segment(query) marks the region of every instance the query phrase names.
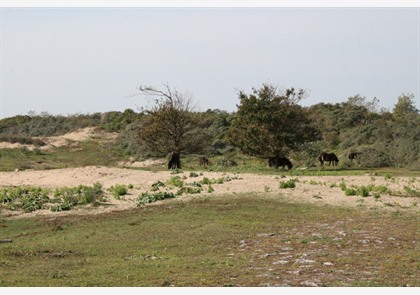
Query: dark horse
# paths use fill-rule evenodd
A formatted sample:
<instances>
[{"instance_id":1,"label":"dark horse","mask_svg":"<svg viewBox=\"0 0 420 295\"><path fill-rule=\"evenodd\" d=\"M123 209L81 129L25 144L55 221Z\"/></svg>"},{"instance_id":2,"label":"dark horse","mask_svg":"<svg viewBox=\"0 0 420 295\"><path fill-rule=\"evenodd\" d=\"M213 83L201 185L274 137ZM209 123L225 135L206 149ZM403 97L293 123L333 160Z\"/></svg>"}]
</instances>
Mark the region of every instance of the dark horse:
<instances>
[{"instance_id":1,"label":"dark horse","mask_svg":"<svg viewBox=\"0 0 420 295\"><path fill-rule=\"evenodd\" d=\"M285 166L288 166L289 171L293 166L291 162L285 157L270 157L268 160L269 167L273 167L274 166L277 170L279 166L282 166L283 170Z\"/></svg>"},{"instance_id":2,"label":"dark horse","mask_svg":"<svg viewBox=\"0 0 420 295\"><path fill-rule=\"evenodd\" d=\"M181 169L180 156L180 155L179 151L174 151L170 153L168 163L168 169Z\"/></svg>"},{"instance_id":3,"label":"dark horse","mask_svg":"<svg viewBox=\"0 0 420 295\"><path fill-rule=\"evenodd\" d=\"M335 166L337 165L339 161L337 157L334 153L321 153L318 159L323 166L324 162L329 162L329 166Z\"/></svg>"}]
</instances>

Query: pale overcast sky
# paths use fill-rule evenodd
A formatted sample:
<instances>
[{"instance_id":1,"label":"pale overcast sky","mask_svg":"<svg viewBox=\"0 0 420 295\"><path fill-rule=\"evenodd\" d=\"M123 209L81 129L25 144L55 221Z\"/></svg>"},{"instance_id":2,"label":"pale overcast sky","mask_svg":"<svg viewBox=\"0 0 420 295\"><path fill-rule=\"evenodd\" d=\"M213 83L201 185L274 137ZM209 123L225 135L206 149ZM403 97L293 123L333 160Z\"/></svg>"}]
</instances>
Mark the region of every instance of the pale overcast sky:
<instances>
[{"instance_id":1,"label":"pale overcast sky","mask_svg":"<svg viewBox=\"0 0 420 295\"><path fill-rule=\"evenodd\" d=\"M129 108L137 111L145 102L141 96L130 97L139 85L151 85L159 89L166 83L182 92L189 93L203 112L208 108L235 111L238 103L238 89L250 93L252 88L268 83L284 88L292 87L308 89L309 97L302 101L302 105L309 106L320 102L331 103L346 101L348 97L359 94L370 100L375 97L380 100L380 106L391 109L401 93L413 93L419 109L420 53L420 8L290 8L286 7L274 8L144 8L82 8L2 7L0 15L0 119L32 111L66 115L70 114L119 111Z\"/></svg>"}]
</instances>

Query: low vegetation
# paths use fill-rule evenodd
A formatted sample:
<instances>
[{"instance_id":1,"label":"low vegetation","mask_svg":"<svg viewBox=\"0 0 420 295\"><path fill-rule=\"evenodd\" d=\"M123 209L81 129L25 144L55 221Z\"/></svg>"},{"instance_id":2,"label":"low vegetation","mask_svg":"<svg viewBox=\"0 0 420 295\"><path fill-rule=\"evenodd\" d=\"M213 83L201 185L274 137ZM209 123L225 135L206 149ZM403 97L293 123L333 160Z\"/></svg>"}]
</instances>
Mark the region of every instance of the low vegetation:
<instances>
[{"instance_id":1,"label":"low vegetation","mask_svg":"<svg viewBox=\"0 0 420 295\"><path fill-rule=\"evenodd\" d=\"M41 209L49 209L56 212L61 211L66 211L71 209L77 205L86 205L88 204L97 205L102 202L106 201L104 192L103 192L101 183L96 183L92 186L80 185L76 187L70 187L58 188L53 190L39 187L8 187L0 189L0 209L5 208L12 211L21 210L25 212L30 212Z\"/></svg>"},{"instance_id":2,"label":"low vegetation","mask_svg":"<svg viewBox=\"0 0 420 295\"><path fill-rule=\"evenodd\" d=\"M0 286L42 286L149 287L172 286L178 287L231 286L243 287L278 286L301 287L305 286L382 287L420 287L418 279L417 216L410 214L396 214L384 212L290 203L280 199L267 198L250 194L237 194L193 199L187 202L164 202L158 206L141 206L132 210L83 217L69 216L59 218L43 217L0 220L1 231L0 240L9 239L13 242L0 244Z\"/></svg>"}]
</instances>

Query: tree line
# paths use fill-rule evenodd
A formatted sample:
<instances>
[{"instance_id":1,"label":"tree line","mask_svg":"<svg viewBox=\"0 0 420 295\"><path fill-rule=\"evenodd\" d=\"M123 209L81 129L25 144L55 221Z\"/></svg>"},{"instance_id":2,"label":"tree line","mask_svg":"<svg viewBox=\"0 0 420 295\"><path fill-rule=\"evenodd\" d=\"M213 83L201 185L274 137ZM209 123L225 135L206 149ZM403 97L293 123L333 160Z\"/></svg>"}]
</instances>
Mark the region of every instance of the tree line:
<instances>
[{"instance_id":1,"label":"tree line","mask_svg":"<svg viewBox=\"0 0 420 295\"><path fill-rule=\"evenodd\" d=\"M137 112L128 109L123 112L113 112L89 114L78 114L70 116L53 116L47 113L37 115L17 116L0 120L0 139L8 135L19 135L25 137L60 135L81 128L93 126L112 132L119 132L119 137L116 143L126 154L137 158L156 157L164 156L174 150L179 150L184 154L199 154L208 156L232 154L239 152L255 157L264 158L275 156L285 156L302 166L314 166L319 153L332 151L345 158L350 152L361 152L358 161L363 167L406 167L420 170L420 113L416 108L413 94L400 94L392 110L378 109L379 102L375 97L372 101L360 95L355 95L340 103L319 103L306 108L299 104L307 95L306 90L293 88L281 89L265 83L259 88L253 88L250 94L240 90L238 97L237 111L231 113L216 109L204 111L197 111L192 98L164 84L162 89L146 86L138 87L138 93L151 103Z\"/></svg>"}]
</instances>

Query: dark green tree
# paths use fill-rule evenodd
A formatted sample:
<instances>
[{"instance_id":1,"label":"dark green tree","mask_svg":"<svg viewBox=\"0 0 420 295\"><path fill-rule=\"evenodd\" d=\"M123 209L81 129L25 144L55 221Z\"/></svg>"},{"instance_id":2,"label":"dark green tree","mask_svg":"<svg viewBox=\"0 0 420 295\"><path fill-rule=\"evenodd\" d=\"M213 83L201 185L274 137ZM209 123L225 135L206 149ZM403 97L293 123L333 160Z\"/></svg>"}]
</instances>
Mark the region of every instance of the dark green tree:
<instances>
[{"instance_id":1,"label":"dark green tree","mask_svg":"<svg viewBox=\"0 0 420 295\"><path fill-rule=\"evenodd\" d=\"M229 130L229 139L232 144L248 155L264 158L275 156L284 156L295 150L298 150L302 144L319 139L319 132L310 122L306 110L298 104L300 100L306 96L306 92L302 89L296 90L292 88L281 91L278 88L271 85L264 84L261 89L257 89L253 88L253 92L249 95L241 91L239 94L240 103L237 111L232 120Z\"/></svg>"}]
</instances>

